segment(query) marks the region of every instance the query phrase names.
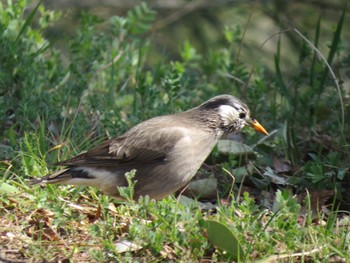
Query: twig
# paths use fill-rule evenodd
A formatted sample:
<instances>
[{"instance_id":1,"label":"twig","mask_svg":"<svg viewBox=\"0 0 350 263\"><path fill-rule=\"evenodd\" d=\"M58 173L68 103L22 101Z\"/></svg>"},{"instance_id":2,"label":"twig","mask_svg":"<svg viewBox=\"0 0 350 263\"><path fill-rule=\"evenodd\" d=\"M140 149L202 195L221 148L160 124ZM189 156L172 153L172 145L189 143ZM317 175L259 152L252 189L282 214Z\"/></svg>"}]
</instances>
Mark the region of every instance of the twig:
<instances>
[{"instance_id":1,"label":"twig","mask_svg":"<svg viewBox=\"0 0 350 263\"><path fill-rule=\"evenodd\" d=\"M275 255L270 256L264 260L260 261L264 263L272 262L276 262L276 260L284 259L285 258L298 257L307 256L318 252L323 248L326 246L321 246L320 248L316 248L310 251L304 252L295 253L291 254L287 254Z\"/></svg>"}]
</instances>

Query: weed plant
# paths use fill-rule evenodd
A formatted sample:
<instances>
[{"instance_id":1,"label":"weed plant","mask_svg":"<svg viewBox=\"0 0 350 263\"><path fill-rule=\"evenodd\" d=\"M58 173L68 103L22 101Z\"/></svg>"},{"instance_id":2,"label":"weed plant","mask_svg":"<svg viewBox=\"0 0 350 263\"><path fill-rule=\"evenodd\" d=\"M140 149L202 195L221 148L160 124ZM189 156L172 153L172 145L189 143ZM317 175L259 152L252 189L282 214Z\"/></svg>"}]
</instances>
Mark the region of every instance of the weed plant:
<instances>
[{"instance_id":1,"label":"weed plant","mask_svg":"<svg viewBox=\"0 0 350 263\"><path fill-rule=\"evenodd\" d=\"M238 27L224 27L222 34L226 42L226 47L213 47L205 54L200 54L188 40L180 45L178 60L170 60L165 53L163 60L150 64L150 56L156 49L149 34L157 14L144 3L130 10L126 16L103 19L84 12L80 14L80 24L73 38L66 37L66 54L62 54L44 36L44 31L59 19L62 14L45 9L41 2L24 17L28 3L24 0L0 4L0 258L38 262L50 262L68 259L74 262L136 262L171 261L194 262L203 260L226 261L234 259L209 241L206 234L206 220L216 220L229 228L243 248L244 257L237 261L274 260L328 262L336 258L350 262L348 192L350 188L349 159L350 110L343 88L341 75L336 76L339 83L338 90L324 60L320 60L317 51L320 35L320 18L311 46L301 37L300 69L287 79L280 70L282 46L279 42L275 57L275 72L270 72L258 61L253 71L238 58L244 33ZM198 203L185 205L172 196L156 202L145 197L136 202L119 203L91 188L51 185L33 188L28 186L27 179L44 175L57 169L49 165L88 149L104 139L121 134L141 121L154 116L186 110L213 96L224 93L232 94L244 100L262 123L273 132L271 136L254 145L260 138L248 130L243 131L245 143L254 146L256 158L231 157L224 165L230 170L248 162L255 170L244 182L256 189L274 192L273 205L258 205L257 199L266 199L261 196L255 199L246 192L238 199L228 190L232 185L226 185L219 196L229 201L215 204L215 208L200 210ZM350 63L348 49L343 48L342 30L345 12L338 21L326 56L328 64L346 71ZM309 195L299 201L293 194L305 193L306 189L312 191L333 190L329 210L312 209L315 202ZM284 160L289 166L283 174L288 183L281 186L274 183L271 177L281 175L274 167L275 158ZM126 240L133 248L121 253L119 246ZM217 149L211 158L212 162L220 161ZM132 189L125 189L125 195L132 194ZM272 172L265 173L270 166Z\"/></svg>"}]
</instances>

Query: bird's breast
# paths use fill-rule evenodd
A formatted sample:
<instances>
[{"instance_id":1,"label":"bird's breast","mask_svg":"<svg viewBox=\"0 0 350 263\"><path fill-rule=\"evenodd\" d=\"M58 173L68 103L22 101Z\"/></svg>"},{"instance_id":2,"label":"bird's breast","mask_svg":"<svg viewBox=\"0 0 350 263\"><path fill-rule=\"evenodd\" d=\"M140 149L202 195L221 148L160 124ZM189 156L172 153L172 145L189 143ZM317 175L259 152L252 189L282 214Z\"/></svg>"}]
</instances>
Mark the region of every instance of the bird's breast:
<instances>
[{"instance_id":1,"label":"bird's breast","mask_svg":"<svg viewBox=\"0 0 350 263\"><path fill-rule=\"evenodd\" d=\"M194 134L189 134L178 141L171 152L168 157L168 162L172 173L180 182L185 183L189 181L195 174L212 150L218 141L218 136L204 132L197 132Z\"/></svg>"}]
</instances>

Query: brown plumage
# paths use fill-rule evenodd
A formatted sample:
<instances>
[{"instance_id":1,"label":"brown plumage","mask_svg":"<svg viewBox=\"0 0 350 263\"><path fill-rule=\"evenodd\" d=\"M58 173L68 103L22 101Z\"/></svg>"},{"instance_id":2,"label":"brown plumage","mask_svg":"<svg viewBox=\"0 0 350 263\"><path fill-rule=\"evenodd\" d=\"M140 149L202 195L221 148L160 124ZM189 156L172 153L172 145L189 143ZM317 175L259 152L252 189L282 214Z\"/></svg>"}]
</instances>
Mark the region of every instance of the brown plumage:
<instances>
[{"instance_id":1,"label":"brown plumage","mask_svg":"<svg viewBox=\"0 0 350 263\"><path fill-rule=\"evenodd\" d=\"M176 114L156 117L140 123L122 135L104 142L87 151L72 158L57 164L66 168L50 175L31 180L31 184L48 183L55 183L94 186L99 188L105 193L120 199L117 186L128 186L124 174L132 169L136 169L134 195L135 200L146 194L155 199L160 199L174 192L186 184L192 178L218 141L224 133L235 133L248 124L267 135L267 133L258 122L250 118L249 108L235 97L228 95L221 95L211 99L197 107L187 111Z\"/></svg>"}]
</instances>

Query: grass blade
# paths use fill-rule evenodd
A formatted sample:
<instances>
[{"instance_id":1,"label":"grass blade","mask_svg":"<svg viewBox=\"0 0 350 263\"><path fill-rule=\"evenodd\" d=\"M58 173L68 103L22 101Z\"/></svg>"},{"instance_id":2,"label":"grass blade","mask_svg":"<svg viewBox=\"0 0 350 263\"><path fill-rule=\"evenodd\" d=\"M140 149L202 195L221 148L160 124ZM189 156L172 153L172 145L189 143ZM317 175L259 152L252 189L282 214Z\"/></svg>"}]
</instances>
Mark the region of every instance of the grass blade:
<instances>
[{"instance_id":1,"label":"grass blade","mask_svg":"<svg viewBox=\"0 0 350 263\"><path fill-rule=\"evenodd\" d=\"M293 30L305 41L311 46L322 60L323 60L327 67L333 79L338 92L339 99L340 103L341 111L341 129L344 130L345 114L344 104L342 95L340 87L337 79L330 65L327 61L325 57L323 55L307 38L299 31L295 28ZM319 100L320 102L319 98L317 98L319 99L315 102L318 103ZM320 98L321 91L320 93L318 93ZM316 106L315 108L317 108L317 104Z\"/></svg>"},{"instance_id":2,"label":"grass blade","mask_svg":"<svg viewBox=\"0 0 350 263\"><path fill-rule=\"evenodd\" d=\"M274 58L275 62L276 76L276 81L280 90L280 92L288 101L289 105L291 105L291 98L286 85L283 79L282 74L280 68L280 57L281 38L280 35L278 39L277 52Z\"/></svg>"},{"instance_id":3,"label":"grass blade","mask_svg":"<svg viewBox=\"0 0 350 263\"><path fill-rule=\"evenodd\" d=\"M315 75L315 69L317 56L317 52L315 51L314 50L314 55L312 60L310 76L310 86L312 87L314 83L314 77L315 79L314 73ZM318 44L320 33L321 17L319 17L316 27L315 34L314 46L317 48L318 46Z\"/></svg>"},{"instance_id":4,"label":"grass blade","mask_svg":"<svg viewBox=\"0 0 350 263\"><path fill-rule=\"evenodd\" d=\"M335 55L338 50L338 47L340 43L341 34L343 25L344 24L345 14L345 10L344 10L340 19L337 26L330 49L330 51L327 60L328 64L331 65ZM329 70L327 66L326 66L321 80L319 86L319 97L325 88L325 83L328 73Z\"/></svg>"},{"instance_id":5,"label":"grass blade","mask_svg":"<svg viewBox=\"0 0 350 263\"><path fill-rule=\"evenodd\" d=\"M39 2L32 11L29 15L25 21L25 22L22 27L15 41L16 43L22 35L29 26L34 17L34 16L36 13L38 9L42 2L42 0L39 1Z\"/></svg>"}]
</instances>

